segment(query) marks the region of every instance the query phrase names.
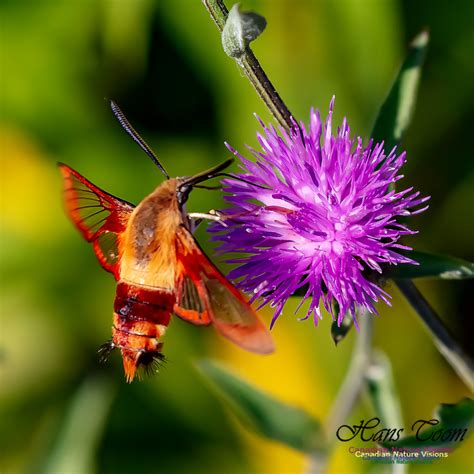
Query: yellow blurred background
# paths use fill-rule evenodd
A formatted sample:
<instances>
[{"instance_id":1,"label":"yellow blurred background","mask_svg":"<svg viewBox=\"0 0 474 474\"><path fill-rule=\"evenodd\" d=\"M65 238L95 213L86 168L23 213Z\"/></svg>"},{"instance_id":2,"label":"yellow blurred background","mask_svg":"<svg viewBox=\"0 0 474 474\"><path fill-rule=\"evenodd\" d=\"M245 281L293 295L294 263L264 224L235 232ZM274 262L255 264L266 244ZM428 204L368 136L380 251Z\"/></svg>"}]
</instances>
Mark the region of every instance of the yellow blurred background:
<instances>
[{"instance_id":1,"label":"yellow blurred background","mask_svg":"<svg viewBox=\"0 0 474 474\"><path fill-rule=\"evenodd\" d=\"M92 250L71 226L62 209L57 161L63 161L109 192L136 204L162 181L160 173L117 124L104 99L114 99L158 155L171 176L188 175L204 170L228 157L224 139L243 152L245 143L256 147L254 111L268 122L271 118L232 60L222 53L218 32L199 0L133 0L71 2L54 0L0 3L1 79L1 244L0 439L1 473L126 473L130 472L279 474L303 472L307 464L303 455L275 442L264 440L240 425L229 412L220 405L192 364L206 356L226 362L235 372L280 399L301 406L322 420L327 414L347 368L355 336L354 331L336 348L331 340L329 315L315 328L310 321L298 322L293 314L298 300L290 301L273 331L278 351L268 358L247 354L219 337L211 328L195 328L177 319L170 324L164 351L170 361L157 376L127 385L116 353L105 366L98 364L97 347L109 338L115 281L98 266ZM458 0L451 3L402 0L248 0L241 5L265 15L269 26L252 48L294 115L306 121L313 105L325 115L331 96L336 94L336 123L346 115L353 132L366 137L403 57L406 43L423 27L429 26L432 39L413 123L403 146L408 152L405 183L432 197L429 211L412 219L410 225L421 232L408 241L419 249L474 259L472 217L474 179L470 136L473 114L472 2ZM393 308L382 306L375 322L375 344L390 356L406 425L430 415L439 403L455 403L469 393L437 351L418 319L392 285ZM418 283L465 348L472 333L472 285L467 282L422 281ZM472 439L439 464L410 466L409 473L472 473ZM381 472L375 467L354 458L340 442L330 465L330 473ZM219 193L195 189L190 200L190 210L205 211L222 203ZM355 423L372 412L365 398L346 423ZM212 254L204 224L197 232L198 241ZM270 308L261 311L267 323L271 318Z\"/></svg>"}]
</instances>

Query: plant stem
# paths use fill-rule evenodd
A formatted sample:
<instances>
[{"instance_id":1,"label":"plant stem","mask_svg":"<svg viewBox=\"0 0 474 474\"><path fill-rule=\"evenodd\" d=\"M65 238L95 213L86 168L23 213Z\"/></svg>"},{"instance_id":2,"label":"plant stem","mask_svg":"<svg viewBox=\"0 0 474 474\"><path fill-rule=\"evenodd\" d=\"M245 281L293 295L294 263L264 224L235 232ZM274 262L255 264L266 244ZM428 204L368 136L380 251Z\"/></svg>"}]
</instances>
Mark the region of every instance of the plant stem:
<instances>
[{"instance_id":1,"label":"plant stem","mask_svg":"<svg viewBox=\"0 0 474 474\"><path fill-rule=\"evenodd\" d=\"M379 351L373 353L371 357L371 361L367 368L365 375L366 384L375 414L381 421L383 429L390 429L395 427L400 428L404 428L401 412L401 407L392 374L392 370L390 362L387 356L383 353ZM391 474L405 474L407 466L402 463L397 463L397 459L392 454L392 460L394 464L389 465Z\"/></svg>"},{"instance_id":2,"label":"plant stem","mask_svg":"<svg viewBox=\"0 0 474 474\"><path fill-rule=\"evenodd\" d=\"M293 126L293 122L291 113L284 103L273 85L265 73L251 49L247 47L245 52L240 58L234 58L239 66L250 82L271 113L281 126L283 126L288 132ZM220 32L222 32L225 25L228 14L228 10L222 0L202 0L206 8L209 12Z\"/></svg>"},{"instance_id":3,"label":"plant stem","mask_svg":"<svg viewBox=\"0 0 474 474\"><path fill-rule=\"evenodd\" d=\"M466 385L472 390L474 389L474 362L463 350L453 337L448 329L430 305L411 280L397 280L396 283L402 293L421 318L423 322L431 334L438 349Z\"/></svg>"},{"instance_id":4,"label":"plant stem","mask_svg":"<svg viewBox=\"0 0 474 474\"><path fill-rule=\"evenodd\" d=\"M351 412L359 396L364 384L365 374L370 361L373 330L373 316L364 311L359 318L360 320L360 330L354 346L348 371L327 419L325 429L327 438L335 439L335 432L340 425L344 423Z\"/></svg>"},{"instance_id":5,"label":"plant stem","mask_svg":"<svg viewBox=\"0 0 474 474\"><path fill-rule=\"evenodd\" d=\"M325 434L328 445L328 454L336 439L336 432L340 425L344 424L356 404L364 386L367 369L369 366L372 354L373 316L366 311L359 316L360 324L360 329L351 355L349 368L331 409L325 424ZM318 453L311 455L307 474L318 474L326 472L328 457Z\"/></svg>"}]
</instances>

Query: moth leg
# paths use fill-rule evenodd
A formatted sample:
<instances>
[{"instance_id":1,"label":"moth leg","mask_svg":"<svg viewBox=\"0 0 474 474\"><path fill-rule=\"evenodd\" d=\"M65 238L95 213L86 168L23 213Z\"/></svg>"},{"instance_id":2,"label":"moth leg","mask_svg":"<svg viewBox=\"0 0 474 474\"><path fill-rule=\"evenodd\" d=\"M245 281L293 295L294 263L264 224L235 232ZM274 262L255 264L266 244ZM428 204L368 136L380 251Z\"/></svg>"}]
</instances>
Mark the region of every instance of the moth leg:
<instances>
[{"instance_id":1,"label":"moth leg","mask_svg":"<svg viewBox=\"0 0 474 474\"><path fill-rule=\"evenodd\" d=\"M220 212L214 210L210 210L208 213L204 213L194 212L188 214L188 216L192 219L199 220L201 221L205 219L213 221L220 221L221 219L221 213L218 213Z\"/></svg>"},{"instance_id":2,"label":"moth leg","mask_svg":"<svg viewBox=\"0 0 474 474\"><path fill-rule=\"evenodd\" d=\"M192 221L195 229L204 219L219 222L224 226L227 226L224 221L222 217L222 213L216 210L212 209L207 213L203 213L193 212L188 214L188 216Z\"/></svg>"},{"instance_id":3,"label":"moth leg","mask_svg":"<svg viewBox=\"0 0 474 474\"><path fill-rule=\"evenodd\" d=\"M203 219L194 217L188 215L188 220L190 227L191 232L194 233L197 228L203 221Z\"/></svg>"}]
</instances>

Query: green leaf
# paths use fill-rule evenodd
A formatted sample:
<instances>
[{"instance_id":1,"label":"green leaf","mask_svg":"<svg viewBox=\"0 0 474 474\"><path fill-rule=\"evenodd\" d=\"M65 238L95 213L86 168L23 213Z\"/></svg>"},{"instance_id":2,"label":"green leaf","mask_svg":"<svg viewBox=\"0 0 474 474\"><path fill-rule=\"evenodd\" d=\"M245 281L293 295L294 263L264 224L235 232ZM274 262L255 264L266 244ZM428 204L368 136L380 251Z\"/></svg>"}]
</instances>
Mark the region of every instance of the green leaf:
<instances>
[{"instance_id":1,"label":"green leaf","mask_svg":"<svg viewBox=\"0 0 474 474\"><path fill-rule=\"evenodd\" d=\"M115 391L114 387L110 381L98 375L94 375L87 378L78 388L71 400L66 412L63 425L60 430L55 444L48 458L45 468L42 470L43 474L67 473L84 474L94 472L97 449L104 430L110 408L114 399Z\"/></svg>"},{"instance_id":2,"label":"green leaf","mask_svg":"<svg viewBox=\"0 0 474 474\"><path fill-rule=\"evenodd\" d=\"M444 279L465 279L474 278L474 263L453 257L417 251L412 251L405 254L420 264L419 265L403 264L396 266L391 266L386 275L390 278L395 279L410 279L424 277L432 277Z\"/></svg>"},{"instance_id":3,"label":"green leaf","mask_svg":"<svg viewBox=\"0 0 474 474\"><path fill-rule=\"evenodd\" d=\"M402 438L399 441L384 443L385 447L405 448L426 447L439 447L454 448L467 439L474 423L474 400L466 398L455 404L441 404L437 409L433 419L424 419L415 421L411 427L411 429L414 435ZM428 424L429 421L432 425Z\"/></svg>"},{"instance_id":4,"label":"green leaf","mask_svg":"<svg viewBox=\"0 0 474 474\"><path fill-rule=\"evenodd\" d=\"M225 404L243 423L258 433L271 439L279 441L295 449L305 452L321 452L325 450L325 441L320 423L302 409L283 403L254 387L240 378L234 375L221 365L209 360L205 360L197 363L199 370Z\"/></svg>"},{"instance_id":5,"label":"green leaf","mask_svg":"<svg viewBox=\"0 0 474 474\"><path fill-rule=\"evenodd\" d=\"M403 427L400 404L395 386L390 362L388 358L383 352L375 352L366 372L366 379L369 395L377 417L379 417L384 428L399 427Z\"/></svg>"},{"instance_id":6,"label":"green leaf","mask_svg":"<svg viewBox=\"0 0 474 474\"><path fill-rule=\"evenodd\" d=\"M395 146L399 144L411 120L417 93L418 85L421 74L421 70L424 60L429 40L429 34L425 29L413 40L410 46L405 60L387 98L381 108L373 129L372 137L376 143L383 141L385 142L385 149L388 153Z\"/></svg>"}]
</instances>

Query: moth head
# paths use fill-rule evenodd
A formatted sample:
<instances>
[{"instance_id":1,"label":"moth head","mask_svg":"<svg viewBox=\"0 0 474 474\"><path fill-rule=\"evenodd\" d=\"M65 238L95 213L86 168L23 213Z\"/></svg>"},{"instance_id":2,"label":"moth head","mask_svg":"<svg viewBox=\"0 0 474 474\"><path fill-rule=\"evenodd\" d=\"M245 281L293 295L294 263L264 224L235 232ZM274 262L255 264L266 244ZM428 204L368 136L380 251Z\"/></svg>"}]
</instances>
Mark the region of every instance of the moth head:
<instances>
[{"instance_id":1,"label":"moth head","mask_svg":"<svg viewBox=\"0 0 474 474\"><path fill-rule=\"evenodd\" d=\"M180 208L185 204L187 200L192 189L200 183L220 175L222 170L226 168L234 161L232 157L222 163L210 169L200 173L194 176L177 178L176 194Z\"/></svg>"}]
</instances>

